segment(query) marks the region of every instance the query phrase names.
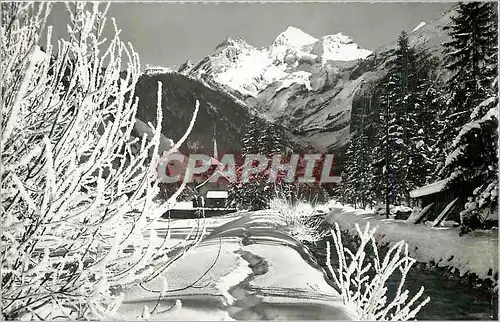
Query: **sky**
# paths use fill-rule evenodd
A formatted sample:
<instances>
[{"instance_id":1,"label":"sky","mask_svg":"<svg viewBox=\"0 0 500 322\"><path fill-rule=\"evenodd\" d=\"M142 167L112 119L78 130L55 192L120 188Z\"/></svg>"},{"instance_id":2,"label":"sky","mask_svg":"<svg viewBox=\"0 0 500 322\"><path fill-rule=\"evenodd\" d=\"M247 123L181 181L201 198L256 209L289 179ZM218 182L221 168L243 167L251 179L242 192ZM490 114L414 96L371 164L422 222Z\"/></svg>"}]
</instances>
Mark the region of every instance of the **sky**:
<instances>
[{"instance_id":1,"label":"sky","mask_svg":"<svg viewBox=\"0 0 500 322\"><path fill-rule=\"evenodd\" d=\"M356 43L366 49L373 50L396 39L402 30L409 32L422 21L432 21L440 17L454 3L418 3L252 3L193 3L143 2L113 2L107 16L116 17L118 27L121 29L121 39L132 43L139 54L142 66L148 64L162 66L174 66L183 64L189 57L194 64L214 50L216 46L228 37L241 37L252 46L261 47L270 45L275 38L289 26L294 26L317 38L340 32L353 38ZM68 19L62 4L56 4L51 19L56 29L55 36L60 35L57 30L65 29Z\"/></svg>"}]
</instances>

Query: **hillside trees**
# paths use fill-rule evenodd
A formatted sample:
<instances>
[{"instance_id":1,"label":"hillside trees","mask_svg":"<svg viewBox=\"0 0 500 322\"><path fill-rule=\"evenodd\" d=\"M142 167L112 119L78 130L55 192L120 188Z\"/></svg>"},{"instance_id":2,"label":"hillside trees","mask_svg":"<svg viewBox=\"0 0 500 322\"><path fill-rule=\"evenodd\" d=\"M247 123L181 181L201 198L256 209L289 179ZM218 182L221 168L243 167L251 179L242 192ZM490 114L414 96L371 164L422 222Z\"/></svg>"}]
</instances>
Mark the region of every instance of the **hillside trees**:
<instances>
[{"instance_id":1,"label":"hillside trees","mask_svg":"<svg viewBox=\"0 0 500 322\"><path fill-rule=\"evenodd\" d=\"M270 167L273 156L281 156L281 163L288 162L286 151L287 144L284 132L277 124L269 123L254 115L245 129L245 133L242 140L242 162L247 157L253 155L260 155L266 157L266 162L268 162L268 168L260 173L252 175L248 182L241 182L242 174L245 163L238 167L237 171L238 181L230 184L228 203L233 206L248 207L255 210L266 208L270 199L274 196L278 190L288 196L293 188L293 184L285 182L284 178L278 174L277 182L269 182L268 178L271 171ZM253 166L258 166L255 160Z\"/></svg>"},{"instance_id":2,"label":"hillside trees","mask_svg":"<svg viewBox=\"0 0 500 322\"><path fill-rule=\"evenodd\" d=\"M156 193L156 167L163 109L157 104L157 126L151 130L153 135L134 139L130 134L134 125L137 106L134 89L140 73L139 57L131 45L121 41L114 21L114 35L107 40L102 37L108 7L80 2L67 7L70 17L69 38L59 40L55 48L51 43L51 28L44 27L52 5L47 3L2 3L1 48L2 107L1 114L1 192L2 258L1 302L3 319L89 319L118 318L116 312L122 298L117 288L148 279L176 259L168 256L170 250L150 227L174 202L176 194L165 205L158 207L151 201ZM41 35L44 35L45 50L40 50ZM187 241L186 246L191 246L199 240L199 234L196 240ZM161 101L161 84L157 84L159 90L158 97Z\"/></svg>"},{"instance_id":3,"label":"hillside trees","mask_svg":"<svg viewBox=\"0 0 500 322\"><path fill-rule=\"evenodd\" d=\"M351 126L352 139L350 144L353 161L347 161L344 177L347 178L346 187L356 186L352 193L357 196L355 203L365 207L365 200L385 203L387 207L391 204L410 204L409 192L431 180L434 170L432 158L434 154L436 124L435 115L440 106L439 91L435 89L435 60L424 50L417 50L409 46L407 33L402 32L399 38L393 61L389 64L388 74L381 84L370 90L370 104L366 108L365 97L359 99L353 106ZM358 182L353 184L348 181Z\"/></svg>"},{"instance_id":4,"label":"hillside trees","mask_svg":"<svg viewBox=\"0 0 500 322\"><path fill-rule=\"evenodd\" d=\"M350 159L346 161L343 175L345 187L357 187L352 190L344 189L347 193L360 196L365 189L370 189L374 200L388 204L410 204L409 193L412 189L443 179L451 178L447 188L461 191L461 198L467 197L465 208L461 213L463 233L479 226L497 207L498 186L497 171L498 114L497 39L497 9L493 3L481 2L469 2L457 4L449 26L444 27L451 40L443 44L445 48L443 63L449 77L441 78L436 72L441 63L425 50L410 48L405 32L401 35L386 78L371 92L375 103L370 112L370 122L374 129L374 141L369 141L367 149L357 133L359 122L355 104L353 104L352 135ZM362 163L358 159L364 150L372 151L372 184L359 189L353 181L361 180L357 175L362 169Z\"/></svg>"}]
</instances>

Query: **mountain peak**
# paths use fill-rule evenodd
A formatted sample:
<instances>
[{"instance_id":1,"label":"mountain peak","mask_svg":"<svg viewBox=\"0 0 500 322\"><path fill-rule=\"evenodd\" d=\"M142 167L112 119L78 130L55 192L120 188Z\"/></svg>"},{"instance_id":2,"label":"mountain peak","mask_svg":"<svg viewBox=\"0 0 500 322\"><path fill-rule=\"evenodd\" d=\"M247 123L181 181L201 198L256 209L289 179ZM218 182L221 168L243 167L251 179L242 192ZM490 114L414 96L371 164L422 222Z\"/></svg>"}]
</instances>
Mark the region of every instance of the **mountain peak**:
<instances>
[{"instance_id":1,"label":"mountain peak","mask_svg":"<svg viewBox=\"0 0 500 322\"><path fill-rule=\"evenodd\" d=\"M178 69L179 74L180 73L184 73L189 71L193 66L193 65L190 59L186 59L188 60L182 64Z\"/></svg>"},{"instance_id":2,"label":"mountain peak","mask_svg":"<svg viewBox=\"0 0 500 322\"><path fill-rule=\"evenodd\" d=\"M363 59L370 55L373 52L362 48L355 43L352 38L341 33L336 33L336 34L324 36L321 40L314 44L311 52L316 55L321 56L324 60L343 61L349 61L359 59Z\"/></svg>"},{"instance_id":3,"label":"mountain peak","mask_svg":"<svg viewBox=\"0 0 500 322\"><path fill-rule=\"evenodd\" d=\"M299 28L292 26L288 26L284 32L285 33L306 33L304 32Z\"/></svg>"},{"instance_id":4,"label":"mountain peak","mask_svg":"<svg viewBox=\"0 0 500 322\"><path fill-rule=\"evenodd\" d=\"M245 40L240 37L234 37L236 38L231 37L227 37L225 40L216 47L216 51L222 48L231 47L250 47L250 46Z\"/></svg>"},{"instance_id":5,"label":"mountain peak","mask_svg":"<svg viewBox=\"0 0 500 322\"><path fill-rule=\"evenodd\" d=\"M345 35L341 32L338 33L324 36L322 39L332 41L343 44L351 44L354 42L352 38L346 35Z\"/></svg>"},{"instance_id":6,"label":"mountain peak","mask_svg":"<svg viewBox=\"0 0 500 322\"><path fill-rule=\"evenodd\" d=\"M286 30L278 35L273 44L278 45L284 45L293 47L298 48L308 45L310 45L318 41L318 39L306 33L300 29L292 26L288 26Z\"/></svg>"}]
</instances>

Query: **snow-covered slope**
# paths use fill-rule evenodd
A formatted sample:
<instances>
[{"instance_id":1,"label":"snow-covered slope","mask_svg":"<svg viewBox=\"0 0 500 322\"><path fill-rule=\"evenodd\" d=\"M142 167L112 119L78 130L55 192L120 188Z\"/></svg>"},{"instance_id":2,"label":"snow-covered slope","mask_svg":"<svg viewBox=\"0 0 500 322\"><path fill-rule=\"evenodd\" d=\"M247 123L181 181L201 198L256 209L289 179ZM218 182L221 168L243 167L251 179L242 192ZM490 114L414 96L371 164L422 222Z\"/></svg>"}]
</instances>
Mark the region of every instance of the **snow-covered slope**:
<instances>
[{"instance_id":1,"label":"snow-covered slope","mask_svg":"<svg viewBox=\"0 0 500 322\"><path fill-rule=\"evenodd\" d=\"M439 267L448 267L454 270L458 270L461 276L470 273L475 273L480 279L491 280L495 285L499 282L492 277L498 273L498 233L493 230L479 230L464 236L459 236L458 227L430 227L424 224L418 225L406 223L404 220L388 219L375 215L372 210L356 209L333 202L330 205L331 213L325 218L329 223L337 222L342 229L354 232L356 223L363 228L368 221L371 227L378 227L377 233L379 237L378 241L382 244L387 243L391 244L404 239L408 243L411 256L421 262L434 262Z\"/></svg>"},{"instance_id":2,"label":"snow-covered slope","mask_svg":"<svg viewBox=\"0 0 500 322\"><path fill-rule=\"evenodd\" d=\"M342 61L349 61L359 59L363 59L370 55L372 52L368 50L362 48L357 45L350 37L346 36L341 33L337 33L337 34L325 36L319 41L314 44L312 51L313 54L320 56L325 60Z\"/></svg>"},{"instance_id":3,"label":"snow-covered slope","mask_svg":"<svg viewBox=\"0 0 500 322\"><path fill-rule=\"evenodd\" d=\"M319 40L306 33L300 29L295 27L289 26L285 31L278 35L274 41L272 46L285 46L297 49L301 49L306 46L313 44Z\"/></svg>"}]
</instances>

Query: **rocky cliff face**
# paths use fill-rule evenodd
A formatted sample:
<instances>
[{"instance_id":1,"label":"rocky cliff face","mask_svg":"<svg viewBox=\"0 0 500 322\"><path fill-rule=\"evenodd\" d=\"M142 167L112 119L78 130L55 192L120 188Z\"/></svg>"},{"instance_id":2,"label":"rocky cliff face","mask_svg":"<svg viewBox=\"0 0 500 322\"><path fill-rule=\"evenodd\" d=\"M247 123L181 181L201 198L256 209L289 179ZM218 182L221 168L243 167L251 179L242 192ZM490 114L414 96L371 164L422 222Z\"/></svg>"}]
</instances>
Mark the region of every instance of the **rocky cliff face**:
<instances>
[{"instance_id":1,"label":"rocky cliff face","mask_svg":"<svg viewBox=\"0 0 500 322\"><path fill-rule=\"evenodd\" d=\"M193 130L185 143L181 148L181 152L188 153L203 153L211 155L213 151L214 126L215 128L218 148L220 152L239 151L241 147L241 137L244 127L249 121L250 116L245 106L235 100L222 90L210 88L198 81L189 78L178 73L163 73L165 74L142 75L136 86L136 94L139 99L137 118L145 123L150 122L156 125L157 87L158 82L162 81L162 105L163 109L162 134L176 142L180 139L188 127L194 112L196 99L200 101L200 109Z\"/></svg>"}]
</instances>

